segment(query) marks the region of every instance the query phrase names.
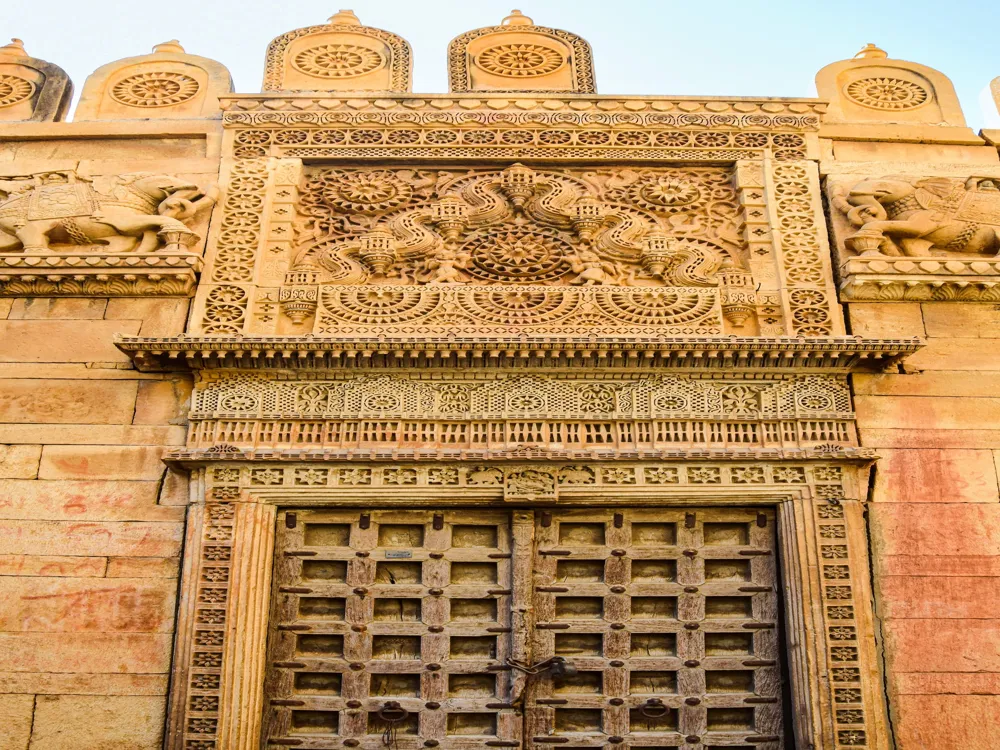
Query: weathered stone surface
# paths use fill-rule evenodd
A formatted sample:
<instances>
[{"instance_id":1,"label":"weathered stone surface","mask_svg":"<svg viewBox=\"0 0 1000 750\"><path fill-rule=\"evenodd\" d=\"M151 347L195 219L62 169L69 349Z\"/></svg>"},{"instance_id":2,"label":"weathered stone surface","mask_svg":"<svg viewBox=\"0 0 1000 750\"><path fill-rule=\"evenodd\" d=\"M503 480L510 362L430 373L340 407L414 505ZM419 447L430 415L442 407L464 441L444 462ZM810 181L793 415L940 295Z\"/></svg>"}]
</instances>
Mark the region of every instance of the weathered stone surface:
<instances>
[{"instance_id":1,"label":"weathered stone surface","mask_svg":"<svg viewBox=\"0 0 1000 750\"><path fill-rule=\"evenodd\" d=\"M137 383L125 381L89 381L0 379L0 423L41 423L122 424L131 422L136 403L136 393Z\"/></svg>"},{"instance_id":2,"label":"weathered stone surface","mask_svg":"<svg viewBox=\"0 0 1000 750\"><path fill-rule=\"evenodd\" d=\"M140 321L72 321L32 320L28 321L0 321L0 362L109 362L124 363L129 360L113 344L114 333L134 335L139 333Z\"/></svg>"},{"instance_id":3,"label":"weathered stone surface","mask_svg":"<svg viewBox=\"0 0 1000 750\"><path fill-rule=\"evenodd\" d=\"M898 555L882 555L874 559L874 566L879 576L903 575L936 576L1000 576L1000 556L984 556L962 555L940 556Z\"/></svg>"},{"instance_id":4,"label":"weathered stone surface","mask_svg":"<svg viewBox=\"0 0 1000 750\"><path fill-rule=\"evenodd\" d=\"M851 377L855 393L859 395L987 397L995 397L1000 391L1000 372L938 371L928 371L903 375L897 374L856 374Z\"/></svg>"},{"instance_id":5,"label":"weathered stone surface","mask_svg":"<svg viewBox=\"0 0 1000 750\"><path fill-rule=\"evenodd\" d=\"M27 750L31 732L35 698L31 695L0 695L0 750Z\"/></svg>"},{"instance_id":6,"label":"weathered stone surface","mask_svg":"<svg viewBox=\"0 0 1000 750\"><path fill-rule=\"evenodd\" d=\"M972 673L957 673L896 673L892 675L893 689L899 694L925 695L954 694L1000 695L1000 672Z\"/></svg>"},{"instance_id":7,"label":"weathered stone surface","mask_svg":"<svg viewBox=\"0 0 1000 750\"><path fill-rule=\"evenodd\" d=\"M997 429L1000 424L1000 398L903 397L857 396L856 407L860 426L878 425L880 429L900 428L905 429L954 429L958 430Z\"/></svg>"},{"instance_id":8,"label":"weathered stone surface","mask_svg":"<svg viewBox=\"0 0 1000 750\"><path fill-rule=\"evenodd\" d=\"M120 556L165 557L176 555L180 550L182 531L180 524L173 523L49 521L0 520L0 554L59 555L69 549L82 556Z\"/></svg>"},{"instance_id":9,"label":"weathered stone surface","mask_svg":"<svg viewBox=\"0 0 1000 750\"><path fill-rule=\"evenodd\" d=\"M151 696L38 696L35 711L35 728L32 733L31 750L155 750L160 749L165 707L163 698Z\"/></svg>"},{"instance_id":10,"label":"weathered stone surface","mask_svg":"<svg viewBox=\"0 0 1000 750\"><path fill-rule=\"evenodd\" d=\"M119 298L109 300L105 316L106 320L141 321L140 334L144 336L176 336L184 331L190 303L188 299L149 299Z\"/></svg>"},{"instance_id":11,"label":"weathered stone surface","mask_svg":"<svg viewBox=\"0 0 1000 750\"><path fill-rule=\"evenodd\" d=\"M12 320L29 320L62 319L80 320L87 319L103 319L109 300L101 298L20 298L13 301L12 309L7 317Z\"/></svg>"},{"instance_id":12,"label":"weathered stone surface","mask_svg":"<svg viewBox=\"0 0 1000 750\"><path fill-rule=\"evenodd\" d=\"M920 303L854 303L847 307L852 333L867 338L901 338L924 337L925 332Z\"/></svg>"},{"instance_id":13,"label":"weathered stone surface","mask_svg":"<svg viewBox=\"0 0 1000 750\"><path fill-rule=\"evenodd\" d=\"M883 625L890 673L921 672L927 673L982 672L1000 672L1000 620L924 619L897 619Z\"/></svg>"},{"instance_id":14,"label":"weathered stone surface","mask_svg":"<svg viewBox=\"0 0 1000 750\"><path fill-rule=\"evenodd\" d=\"M89 557L26 555L0 555L0 576L56 576L79 577L104 577L109 561L103 557Z\"/></svg>"},{"instance_id":15,"label":"weathered stone surface","mask_svg":"<svg viewBox=\"0 0 1000 750\"><path fill-rule=\"evenodd\" d=\"M920 504L874 503L869 508L873 550L876 557L883 555L907 555L950 556L955 555L1000 556L1000 504L966 504L926 503Z\"/></svg>"},{"instance_id":16,"label":"weathered stone surface","mask_svg":"<svg viewBox=\"0 0 1000 750\"><path fill-rule=\"evenodd\" d=\"M958 695L921 696L905 695L897 699L900 720L898 725L897 750L924 750L935 747L949 747L973 750L987 750L996 746L996 730L995 719L1000 713L1000 696Z\"/></svg>"},{"instance_id":17,"label":"weathered stone surface","mask_svg":"<svg viewBox=\"0 0 1000 750\"><path fill-rule=\"evenodd\" d=\"M960 337L977 337L991 339L1000 338L1000 305L948 303L921 304L927 337L947 338Z\"/></svg>"},{"instance_id":18,"label":"weathered stone surface","mask_svg":"<svg viewBox=\"0 0 1000 750\"><path fill-rule=\"evenodd\" d=\"M159 633L0 633L0 672L41 672L64 673L70 664L76 673L102 673L143 674L166 673L169 668L171 636Z\"/></svg>"},{"instance_id":19,"label":"weathered stone surface","mask_svg":"<svg viewBox=\"0 0 1000 750\"><path fill-rule=\"evenodd\" d=\"M88 479L159 480L166 468L160 460L163 450L153 447L121 446L71 446L49 445L43 449L39 471L39 479Z\"/></svg>"},{"instance_id":20,"label":"weathered stone surface","mask_svg":"<svg viewBox=\"0 0 1000 750\"><path fill-rule=\"evenodd\" d=\"M192 384L188 378L171 378L170 380L156 381L144 381L139 383L138 395L132 420L133 424L186 424L186 417L189 409Z\"/></svg>"},{"instance_id":21,"label":"weathered stone surface","mask_svg":"<svg viewBox=\"0 0 1000 750\"><path fill-rule=\"evenodd\" d=\"M875 479L874 502L977 502L996 503L1000 497L995 465L992 452L987 450L880 450Z\"/></svg>"},{"instance_id":22,"label":"weathered stone surface","mask_svg":"<svg viewBox=\"0 0 1000 750\"><path fill-rule=\"evenodd\" d=\"M1000 371L1000 346L992 345L989 341L977 338L935 338L928 341L927 346L907 359L907 366L919 370L970 371Z\"/></svg>"},{"instance_id":23,"label":"weathered stone surface","mask_svg":"<svg viewBox=\"0 0 1000 750\"><path fill-rule=\"evenodd\" d=\"M128 481L17 480L0 480L0 518L13 519L123 521L183 521L183 509L163 507L157 504L158 483L151 481L144 482Z\"/></svg>"},{"instance_id":24,"label":"weathered stone surface","mask_svg":"<svg viewBox=\"0 0 1000 750\"><path fill-rule=\"evenodd\" d=\"M0 424L0 442L13 444L28 443L44 443L58 445L138 445L164 446L183 445L186 437L186 427L180 426L108 425L66 425L56 424L34 425L29 424L23 425Z\"/></svg>"},{"instance_id":25,"label":"weathered stone surface","mask_svg":"<svg viewBox=\"0 0 1000 750\"><path fill-rule=\"evenodd\" d=\"M880 613L885 619L911 618L957 619L972 618L997 618L1000 614L997 603L1000 599L1000 578L980 576L976 577L948 576L888 576L880 579L877 586L877 595Z\"/></svg>"},{"instance_id":26,"label":"weathered stone surface","mask_svg":"<svg viewBox=\"0 0 1000 750\"><path fill-rule=\"evenodd\" d=\"M156 674L50 673L9 672L0 672L0 694L69 695L165 695L168 687L168 675Z\"/></svg>"},{"instance_id":27,"label":"weathered stone surface","mask_svg":"<svg viewBox=\"0 0 1000 750\"><path fill-rule=\"evenodd\" d=\"M927 429L874 429L861 427L859 431L862 444L868 447L878 448L949 449L987 449L997 445L1000 440L1000 430Z\"/></svg>"},{"instance_id":28,"label":"weathered stone surface","mask_svg":"<svg viewBox=\"0 0 1000 750\"><path fill-rule=\"evenodd\" d=\"M130 578L176 578L179 574L179 560L175 558L157 558L122 557L109 559L106 575L109 578L117 577Z\"/></svg>"},{"instance_id":29,"label":"weathered stone surface","mask_svg":"<svg viewBox=\"0 0 1000 750\"><path fill-rule=\"evenodd\" d=\"M172 625L176 586L168 579L132 578L102 579L83 579L36 577L0 577L0 597L5 603L0 615L0 632L170 632Z\"/></svg>"},{"instance_id":30,"label":"weathered stone surface","mask_svg":"<svg viewBox=\"0 0 1000 750\"><path fill-rule=\"evenodd\" d=\"M0 445L0 478L31 479L37 476L41 452L41 445Z\"/></svg>"}]
</instances>

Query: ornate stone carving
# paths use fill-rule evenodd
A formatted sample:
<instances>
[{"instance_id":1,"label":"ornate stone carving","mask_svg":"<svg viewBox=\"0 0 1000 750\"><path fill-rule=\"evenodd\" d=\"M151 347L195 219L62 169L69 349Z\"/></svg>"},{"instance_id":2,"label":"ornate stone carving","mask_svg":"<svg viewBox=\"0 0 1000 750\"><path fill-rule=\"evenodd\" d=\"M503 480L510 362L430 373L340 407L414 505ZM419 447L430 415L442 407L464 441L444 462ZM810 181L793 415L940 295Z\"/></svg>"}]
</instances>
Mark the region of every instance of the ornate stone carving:
<instances>
[{"instance_id":1,"label":"ornate stone carving","mask_svg":"<svg viewBox=\"0 0 1000 750\"><path fill-rule=\"evenodd\" d=\"M933 177L902 175L875 178L835 177L828 179L829 200L836 210L832 218L841 275L841 294L850 299L887 300L1000 301L1000 174L988 169L986 174L967 177Z\"/></svg>"},{"instance_id":2,"label":"ornate stone carving","mask_svg":"<svg viewBox=\"0 0 1000 750\"><path fill-rule=\"evenodd\" d=\"M881 77L857 79L845 87L845 94L852 100L863 106L878 110L907 110L916 108L928 101L929 95L925 88L913 82L897 78Z\"/></svg>"},{"instance_id":3,"label":"ornate stone carving","mask_svg":"<svg viewBox=\"0 0 1000 750\"><path fill-rule=\"evenodd\" d=\"M74 172L56 171L0 181L0 252L49 253L71 246L75 252L92 251L119 253L124 252L150 253L162 247L171 252L180 252L200 238L183 222L215 203L217 188L202 188L182 178L148 173L135 173L112 177L84 177Z\"/></svg>"},{"instance_id":4,"label":"ornate stone carving","mask_svg":"<svg viewBox=\"0 0 1000 750\"><path fill-rule=\"evenodd\" d=\"M48 121L61 120L68 110L72 93L72 85L66 73L56 65L28 56L20 39L12 39L10 44L0 47L0 121Z\"/></svg>"},{"instance_id":5,"label":"ornate stone carving","mask_svg":"<svg viewBox=\"0 0 1000 750\"><path fill-rule=\"evenodd\" d=\"M4 74L0 76L0 108L10 107L30 99L35 92L36 88L34 83L26 79L17 76Z\"/></svg>"},{"instance_id":6,"label":"ornate stone carving","mask_svg":"<svg viewBox=\"0 0 1000 750\"><path fill-rule=\"evenodd\" d=\"M197 95L200 85L195 79L180 73L165 72L161 73L140 73L121 79L111 88L110 97L122 104L137 107L158 107L169 106L187 101Z\"/></svg>"}]
</instances>

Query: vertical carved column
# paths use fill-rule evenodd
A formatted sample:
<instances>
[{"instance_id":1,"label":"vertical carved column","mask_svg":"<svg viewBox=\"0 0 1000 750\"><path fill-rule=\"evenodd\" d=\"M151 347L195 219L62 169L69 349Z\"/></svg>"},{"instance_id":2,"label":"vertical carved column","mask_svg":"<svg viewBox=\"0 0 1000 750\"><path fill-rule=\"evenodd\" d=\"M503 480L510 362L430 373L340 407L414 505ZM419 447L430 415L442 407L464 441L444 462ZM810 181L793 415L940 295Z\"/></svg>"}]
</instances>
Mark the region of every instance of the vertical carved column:
<instances>
[{"instance_id":1,"label":"vertical carved column","mask_svg":"<svg viewBox=\"0 0 1000 750\"><path fill-rule=\"evenodd\" d=\"M778 270L773 238L766 202L764 164L763 160L741 160L736 163L735 184L742 210L741 227L749 252L749 266L753 279L758 285L756 296L756 312L759 334L765 336L786 336L786 327L781 300L780 277Z\"/></svg>"},{"instance_id":2,"label":"vertical carved column","mask_svg":"<svg viewBox=\"0 0 1000 750\"><path fill-rule=\"evenodd\" d=\"M231 583L224 650L221 699L218 734L218 750L253 750L258 747L263 711L267 628L269 609L271 576L275 534L276 506L257 502L241 502L236 504L234 523Z\"/></svg>"}]
</instances>

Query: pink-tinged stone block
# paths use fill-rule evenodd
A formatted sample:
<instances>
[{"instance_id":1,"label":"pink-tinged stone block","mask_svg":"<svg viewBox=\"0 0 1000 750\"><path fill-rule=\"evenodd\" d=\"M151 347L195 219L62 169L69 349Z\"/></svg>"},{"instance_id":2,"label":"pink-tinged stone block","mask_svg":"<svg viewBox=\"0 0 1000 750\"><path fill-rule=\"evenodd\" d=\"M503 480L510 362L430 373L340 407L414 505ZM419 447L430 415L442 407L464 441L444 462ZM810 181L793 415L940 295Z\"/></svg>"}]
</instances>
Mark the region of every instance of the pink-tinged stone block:
<instances>
[{"instance_id":1,"label":"pink-tinged stone block","mask_svg":"<svg viewBox=\"0 0 1000 750\"><path fill-rule=\"evenodd\" d=\"M158 482L48 480L0 480L0 518L13 519L123 521L168 521L179 522L183 520L183 508L165 507L157 504Z\"/></svg>"},{"instance_id":2,"label":"pink-tinged stone block","mask_svg":"<svg viewBox=\"0 0 1000 750\"><path fill-rule=\"evenodd\" d=\"M27 479L34 479L37 475L40 461L41 445L0 445L0 477L4 478Z\"/></svg>"},{"instance_id":3,"label":"pink-tinged stone block","mask_svg":"<svg viewBox=\"0 0 1000 750\"><path fill-rule=\"evenodd\" d=\"M984 673L897 673L890 675L891 691L898 694L925 695L954 694L985 695L1000 695L1000 673L994 672Z\"/></svg>"},{"instance_id":4,"label":"pink-tinged stone block","mask_svg":"<svg viewBox=\"0 0 1000 750\"><path fill-rule=\"evenodd\" d=\"M1000 430L926 429L884 429L863 427L858 430L861 443L864 447L879 448L928 449L989 449L1000 444Z\"/></svg>"},{"instance_id":5,"label":"pink-tinged stone block","mask_svg":"<svg viewBox=\"0 0 1000 750\"><path fill-rule=\"evenodd\" d=\"M136 402L137 382L120 380L82 380L0 379L0 423L59 423L92 424L122 424L131 422Z\"/></svg>"},{"instance_id":6,"label":"pink-tinged stone block","mask_svg":"<svg viewBox=\"0 0 1000 750\"><path fill-rule=\"evenodd\" d=\"M98 557L50 556L24 555L0 555L0 576L27 576L104 577L108 563L107 558Z\"/></svg>"},{"instance_id":7,"label":"pink-tinged stone block","mask_svg":"<svg viewBox=\"0 0 1000 750\"><path fill-rule=\"evenodd\" d=\"M0 555L58 555L70 550L80 556L114 556L171 557L179 554L183 535L183 526L177 523L0 520Z\"/></svg>"},{"instance_id":8,"label":"pink-tinged stone block","mask_svg":"<svg viewBox=\"0 0 1000 750\"><path fill-rule=\"evenodd\" d=\"M0 672L63 673L70 667L78 673L164 674L169 671L172 635L161 633L0 633Z\"/></svg>"},{"instance_id":9,"label":"pink-tinged stone block","mask_svg":"<svg viewBox=\"0 0 1000 750\"><path fill-rule=\"evenodd\" d=\"M873 503L868 508L873 552L876 558L886 555L948 556L953 555L992 556L1000 555L1000 504L970 503Z\"/></svg>"},{"instance_id":10,"label":"pink-tinged stone block","mask_svg":"<svg viewBox=\"0 0 1000 750\"><path fill-rule=\"evenodd\" d=\"M1000 672L1000 619L974 619L970 620L948 619L898 619L883 622L888 670L889 674L909 672Z\"/></svg>"},{"instance_id":11,"label":"pink-tinged stone block","mask_svg":"<svg viewBox=\"0 0 1000 750\"><path fill-rule=\"evenodd\" d=\"M39 472L39 479L92 479L157 480L161 478L166 468L161 459L164 449L152 446L96 446L76 445L70 446L50 445L43 448Z\"/></svg>"},{"instance_id":12,"label":"pink-tinged stone block","mask_svg":"<svg viewBox=\"0 0 1000 750\"><path fill-rule=\"evenodd\" d=\"M162 733L165 715L165 699L155 696L46 696L37 697L31 744L33 750L67 750L71 748L100 750L159 750L162 745Z\"/></svg>"},{"instance_id":13,"label":"pink-tinged stone block","mask_svg":"<svg viewBox=\"0 0 1000 750\"><path fill-rule=\"evenodd\" d=\"M0 750L27 750L30 741L35 699L33 695L0 695Z\"/></svg>"},{"instance_id":14,"label":"pink-tinged stone block","mask_svg":"<svg viewBox=\"0 0 1000 750\"><path fill-rule=\"evenodd\" d=\"M176 584L173 580L148 578L84 579L37 577L0 577L0 598L5 604L0 610L0 632L171 632L175 602Z\"/></svg>"},{"instance_id":15,"label":"pink-tinged stone block","mask_svg":"<svg viewBox=\"0 0 1000 750\"><path fill-rule=\"evenodd\" d=\"M186 419L190 406L190 401L193 384L188 378L173 378L166 380L146 380L139 383L134 415L131 421L135 424L186 424Z\"/></svg>"},{"instance_id":16,"label":"pink-tinged stone block","mask_svg":"<svg viewBox=\"0 0 1000 750\"><path fill-rule=\"evenodd\" d=\"M1000 730L1000 696L949 695L929 696L902 695L893 701L896 710L893 725L897 750L930 750L934 748L952 748L956 750L992 750L998 746L998 734Z\"/></svg>"},{"instance_id":17,"label":"pink-tinged stone block","mask_svg":"<svg viewBox=\"0 0 1000 750\"><path fill-rule=\"evenodd\" d=\"M997 503L1000 495L992 452L987 450L909 450L881 449L875 475L875 490L873 498L875 502L901 502L905 503L924 502L976 502Z\"/></svg>"},{"instance_id":18,"label":"pink-tinged stone block","mask_svg":"<svg viewBox=\"0 0 1000 750\"><path fill-rule=\"evenodd\" d=\"M121 558L111 558L108 562L106 577L111 578L119 577L126 578L176 578L179 574L180 558L155 558L123 557Z\"/></svg>"},{"instance_id":19,"label":"pink-tinged stone block","mask_svg":"<svg viewBox=\"0 0 1000 750\"><path fill-rule=\"evenodd\" d=\"M860 395L937 396L975 397L995 397L1000 391L1000 372L936 371L928 371L909 374L886 373L882 374L853 374L851 378L855 393Z\"/></svg>"},{"instance_id":20,"label":"pink-tinged stone block","mask_svg":"<svg viewBox=\"0 0 1000 750\"><path fill-rule=\"evenodd\" d=\"M168 676L164 674L45 673L0 672L0 694L44 694L67 695L71 694L94 695L165 695L168 687Z\"/></svg>"},{"instance_id":21,"label":"pink-tinged stone block","mask_svg":"<svg viewBox=\"0 0 1000 750\"><path fill-rule=\"evenodd\" d=\"M137 335L140 328L140 321L134 320L69 321L57 320L26 320L22 321L0 321L0 362L104 362L127 363L129 359L113 345L114 334Z\"/></svg>"},{"instance_id":22,"label":"pink-tinged stone block","mask_svg":"<svg viewBox=\"0 0 1000 750\"><path fill-rule=\"evenodd\" d=\"M881 429L922 429L953 430L997 429L1000 425L1000 398L930 397L907 396L903 397L856 396L855 403L859 427L876 426Z\"/></svg>"},{"instance_id":23,"label":"pink-tinged stone block","mask_svg":"<svg viewBox=\"0 0 1000 750\"><path fill-rule=\"evenodd\" d=\"M941 556L891 555L876 557L875 562L876 577L913 575L920 576L975 576L1000 577L1000 556L985 556L963 555Z\"/></svg>"},{"instance_id":24,"label":"pink-tinged stone block","mask_svg":"<svg viewBox=\"0 0 1000 750\"><path fill-rule=\"evenodd\" d=\"M951 619L1000 617L1000 578L978 577L956 577L890 576L876 579L876 593L881 616L886 619L907 618L930 618Z\"/></svg>"}]
</instances>

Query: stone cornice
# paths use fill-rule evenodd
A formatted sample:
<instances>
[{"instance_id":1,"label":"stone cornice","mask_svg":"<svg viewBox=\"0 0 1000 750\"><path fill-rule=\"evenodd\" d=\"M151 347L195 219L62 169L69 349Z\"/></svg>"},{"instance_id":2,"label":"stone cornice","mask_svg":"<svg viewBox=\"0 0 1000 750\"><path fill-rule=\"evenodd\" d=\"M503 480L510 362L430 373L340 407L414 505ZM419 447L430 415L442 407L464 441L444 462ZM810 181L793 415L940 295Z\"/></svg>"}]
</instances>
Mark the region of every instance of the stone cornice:
<instances>
[{"instance_id":1,"label":"stone cornice","mask_svg":"<svg viewBox=\"0 0 1000 750\"><path fill-rule=\"evenodd\" d=\"M463 339L431 338L415 341L411 339L310 337L186 337L154 338L117 336L115 344L144 371L225 368L250 369L400 368L492 367L666 369L684 370L849 372L858 370L875 371L887 369L923 346L919 339L866 340L859 337L801 338L731 337L586 338L574 337Z\"/></svg>"}]
</instances>

